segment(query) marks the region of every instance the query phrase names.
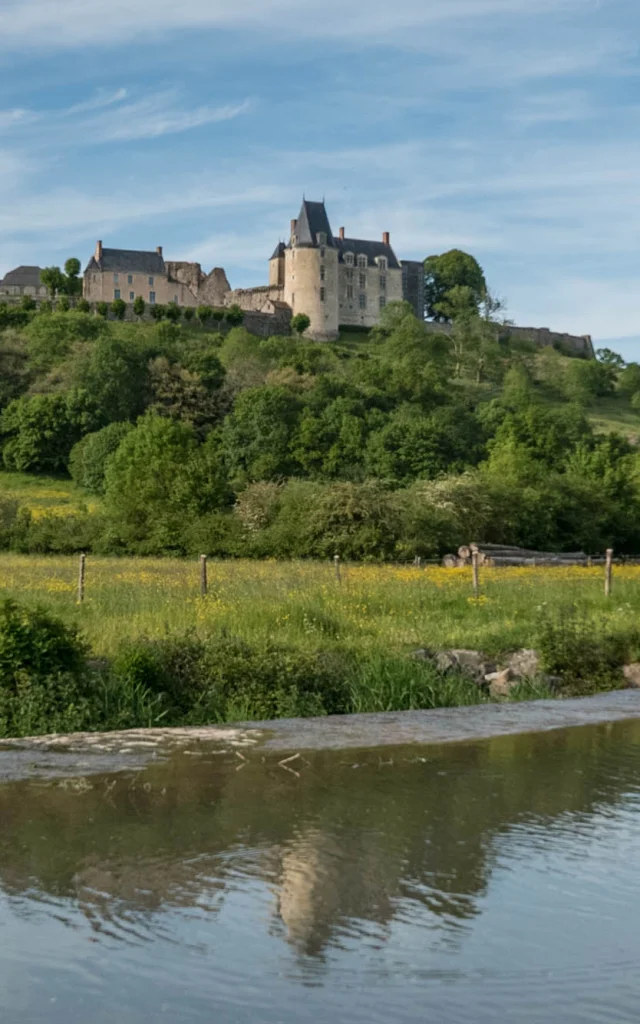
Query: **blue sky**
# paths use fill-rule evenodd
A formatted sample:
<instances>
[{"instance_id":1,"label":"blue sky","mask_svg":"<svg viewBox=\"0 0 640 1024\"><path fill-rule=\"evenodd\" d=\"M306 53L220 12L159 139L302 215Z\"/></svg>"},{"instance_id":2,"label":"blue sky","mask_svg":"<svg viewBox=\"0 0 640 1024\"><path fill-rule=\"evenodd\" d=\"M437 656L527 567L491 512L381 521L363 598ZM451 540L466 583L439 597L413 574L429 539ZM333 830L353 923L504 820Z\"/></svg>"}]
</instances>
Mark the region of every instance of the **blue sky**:
<instances>
[{"instance_id":1,"label":"blue sky","mask_svg":"<svg viewBox=\"0 0 640 1024\"><path fill-rule=\"evenodd\" d=\"M0 0L0 275L19 263L51 264L76 254L85 264L99 237L106 245L148 249L162 243L167 258L199 260L206 269L224 265L233 287L265 282L267 259L298 209L303 191L312 200L325 196L334 230L344 223L348 234L375 238L388 229L399 257L416 258L458 246L479 257L492 289L507 301L508 315L519 323L588 334L640 359L640 6L636 0L227 0L13 0Z\"/></svg>"}]
</instances>

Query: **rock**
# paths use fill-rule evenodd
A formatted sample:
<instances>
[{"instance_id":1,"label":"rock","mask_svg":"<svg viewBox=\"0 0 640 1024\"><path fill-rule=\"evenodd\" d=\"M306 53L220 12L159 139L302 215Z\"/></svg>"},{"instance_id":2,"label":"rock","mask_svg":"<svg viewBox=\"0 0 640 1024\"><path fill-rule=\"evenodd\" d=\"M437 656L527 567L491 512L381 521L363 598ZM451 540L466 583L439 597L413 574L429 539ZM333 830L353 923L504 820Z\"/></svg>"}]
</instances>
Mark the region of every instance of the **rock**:
<instances>
[{"instance_id":1,"label":"rock","mask_svg":"<svg viewBox=\"0 0 640 1024\"><path fill-rule=\"evenodd\" d=\"M434 659L434 652L427 649L418 649L409 655L412 659L422 661L429 661Z\"/></svg>"},{"instance_id":2,"label":"rock","mask_svg":"<svg viewBox=\"0 0 640 1024\"><path fill-rule=\"evenodd\" d=\"M636 688L640 689L640 661L623 666L623 673L627 683L628 688Z\"/></svg>"},{"instance_id":3,"label":"rock","mask_svg":"<svg viewBox=\"0 0 640 1024\"><path fill-rule=\"evenodd\" d=\"M507 660L507 664L513 675L519 678L534 678L538 676L540 672L540 660L536 651L531 649L522 649L511 654Z\"/></svg>"},{"instance_id":4,"label":"rock","mask_svg":"<svg viewBox=\"0 0 640 1024\"><path fill-rule=\"evenodd\" d=\"M514 687L518 685L519 680L514 678L510 668L507 668L499 672L492 673L485 677L486 681L490 684L489 688L490 696L496 698L509 696Z\"/></svg>"},{"instance_id":5,"label":"rock","mask_svg":"<svg viewBox=\"0 0 640 1024\"><path fill-rule=\"evenodd\" d=\"M496 664L487 660L483 654L476 650L454 649L440 652L435 656L435 663L440 672L458 671L480 684L484 683L486 675L496 671Z\"/></svg>"}]
</instances>

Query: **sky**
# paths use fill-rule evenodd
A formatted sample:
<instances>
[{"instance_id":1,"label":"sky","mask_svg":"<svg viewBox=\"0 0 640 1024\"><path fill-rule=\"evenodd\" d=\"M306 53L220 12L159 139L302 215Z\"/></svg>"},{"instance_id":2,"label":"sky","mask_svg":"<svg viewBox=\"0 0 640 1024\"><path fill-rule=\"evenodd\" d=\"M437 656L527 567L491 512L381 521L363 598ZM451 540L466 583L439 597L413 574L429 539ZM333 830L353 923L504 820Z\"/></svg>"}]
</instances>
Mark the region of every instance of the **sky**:
<instances>
[{"instance_id":1,"label":"sky","mask_svg":"<svg viewBox=\"0 0 640 1024\"><path fill-rule=\"evenodd\" d=\"M0 0L0 276L19 263L49 265L76 255L85 266L99 237L106 246L150 250L162 244L166 258L199 261L205 270L223 265L233 288L267 283L267 260L303 199L325 199L334 230L344 224L348 236L379 238L387 229L399 258L418 259L456 247L472 252L481 263L492 291L507 302L507 315L519 324L592 335L595 341L640 360L640 4L635 0L269 0L27 0Z\"/></svg>"}]
</instances>

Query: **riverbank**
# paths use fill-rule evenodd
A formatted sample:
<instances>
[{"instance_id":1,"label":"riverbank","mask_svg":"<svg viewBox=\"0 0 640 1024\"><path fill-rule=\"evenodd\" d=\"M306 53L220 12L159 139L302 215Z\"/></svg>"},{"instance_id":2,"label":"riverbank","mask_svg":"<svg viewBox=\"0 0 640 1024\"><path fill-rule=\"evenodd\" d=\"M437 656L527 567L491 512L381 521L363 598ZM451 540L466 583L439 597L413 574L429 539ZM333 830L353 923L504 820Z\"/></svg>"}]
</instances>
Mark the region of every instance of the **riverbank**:
<instances>
[{"instance_id":1,"label":"riverbank","mask_svg":"<svg viewBox=\"0 0 640 1024\"><path fill-rule=\"evenodd\" d=\"M410 745L433 746L489 739L494 737L559 730L640 719L640 691L632 690L575 699L534 701L517 704L493 704L433 710L255 722L219 727L129 730L105 733L77 733L4 740L0 742L0 782L34 779L67 779L81 791L83 787L82 779L95 775L141 771L153 763L175 757L205 757L227 755L235 757L239 771L248 762L261 761L290 773L304 767L304 752L330 750L384 749Z\"/></svg>"}]
</instances>

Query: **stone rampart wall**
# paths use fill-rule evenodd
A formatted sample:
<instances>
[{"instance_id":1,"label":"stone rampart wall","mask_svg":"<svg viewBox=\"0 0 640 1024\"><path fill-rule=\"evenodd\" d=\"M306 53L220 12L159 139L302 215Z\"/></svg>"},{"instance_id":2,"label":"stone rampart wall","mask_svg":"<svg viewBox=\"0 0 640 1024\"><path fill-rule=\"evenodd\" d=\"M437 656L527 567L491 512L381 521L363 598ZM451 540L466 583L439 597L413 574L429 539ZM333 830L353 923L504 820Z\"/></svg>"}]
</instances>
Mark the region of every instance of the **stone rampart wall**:
<instances>
[{"instance_id":1,"label":"stone rampart wall","mask_svg":"<svg viewBox=\"0 0 640 1024\"><path fill-rule=\"evenodd\" d=\"M553 347L590 358L595 358L595 354L591 335L577 336L560 332L554 332L547 328L534 328L506 325L500 329L503 335L514 339L532 343L540 347ZM427 321L426 325L427 329L436 333L451 334L451 325Z\"/></svg>"}]
</instances>

